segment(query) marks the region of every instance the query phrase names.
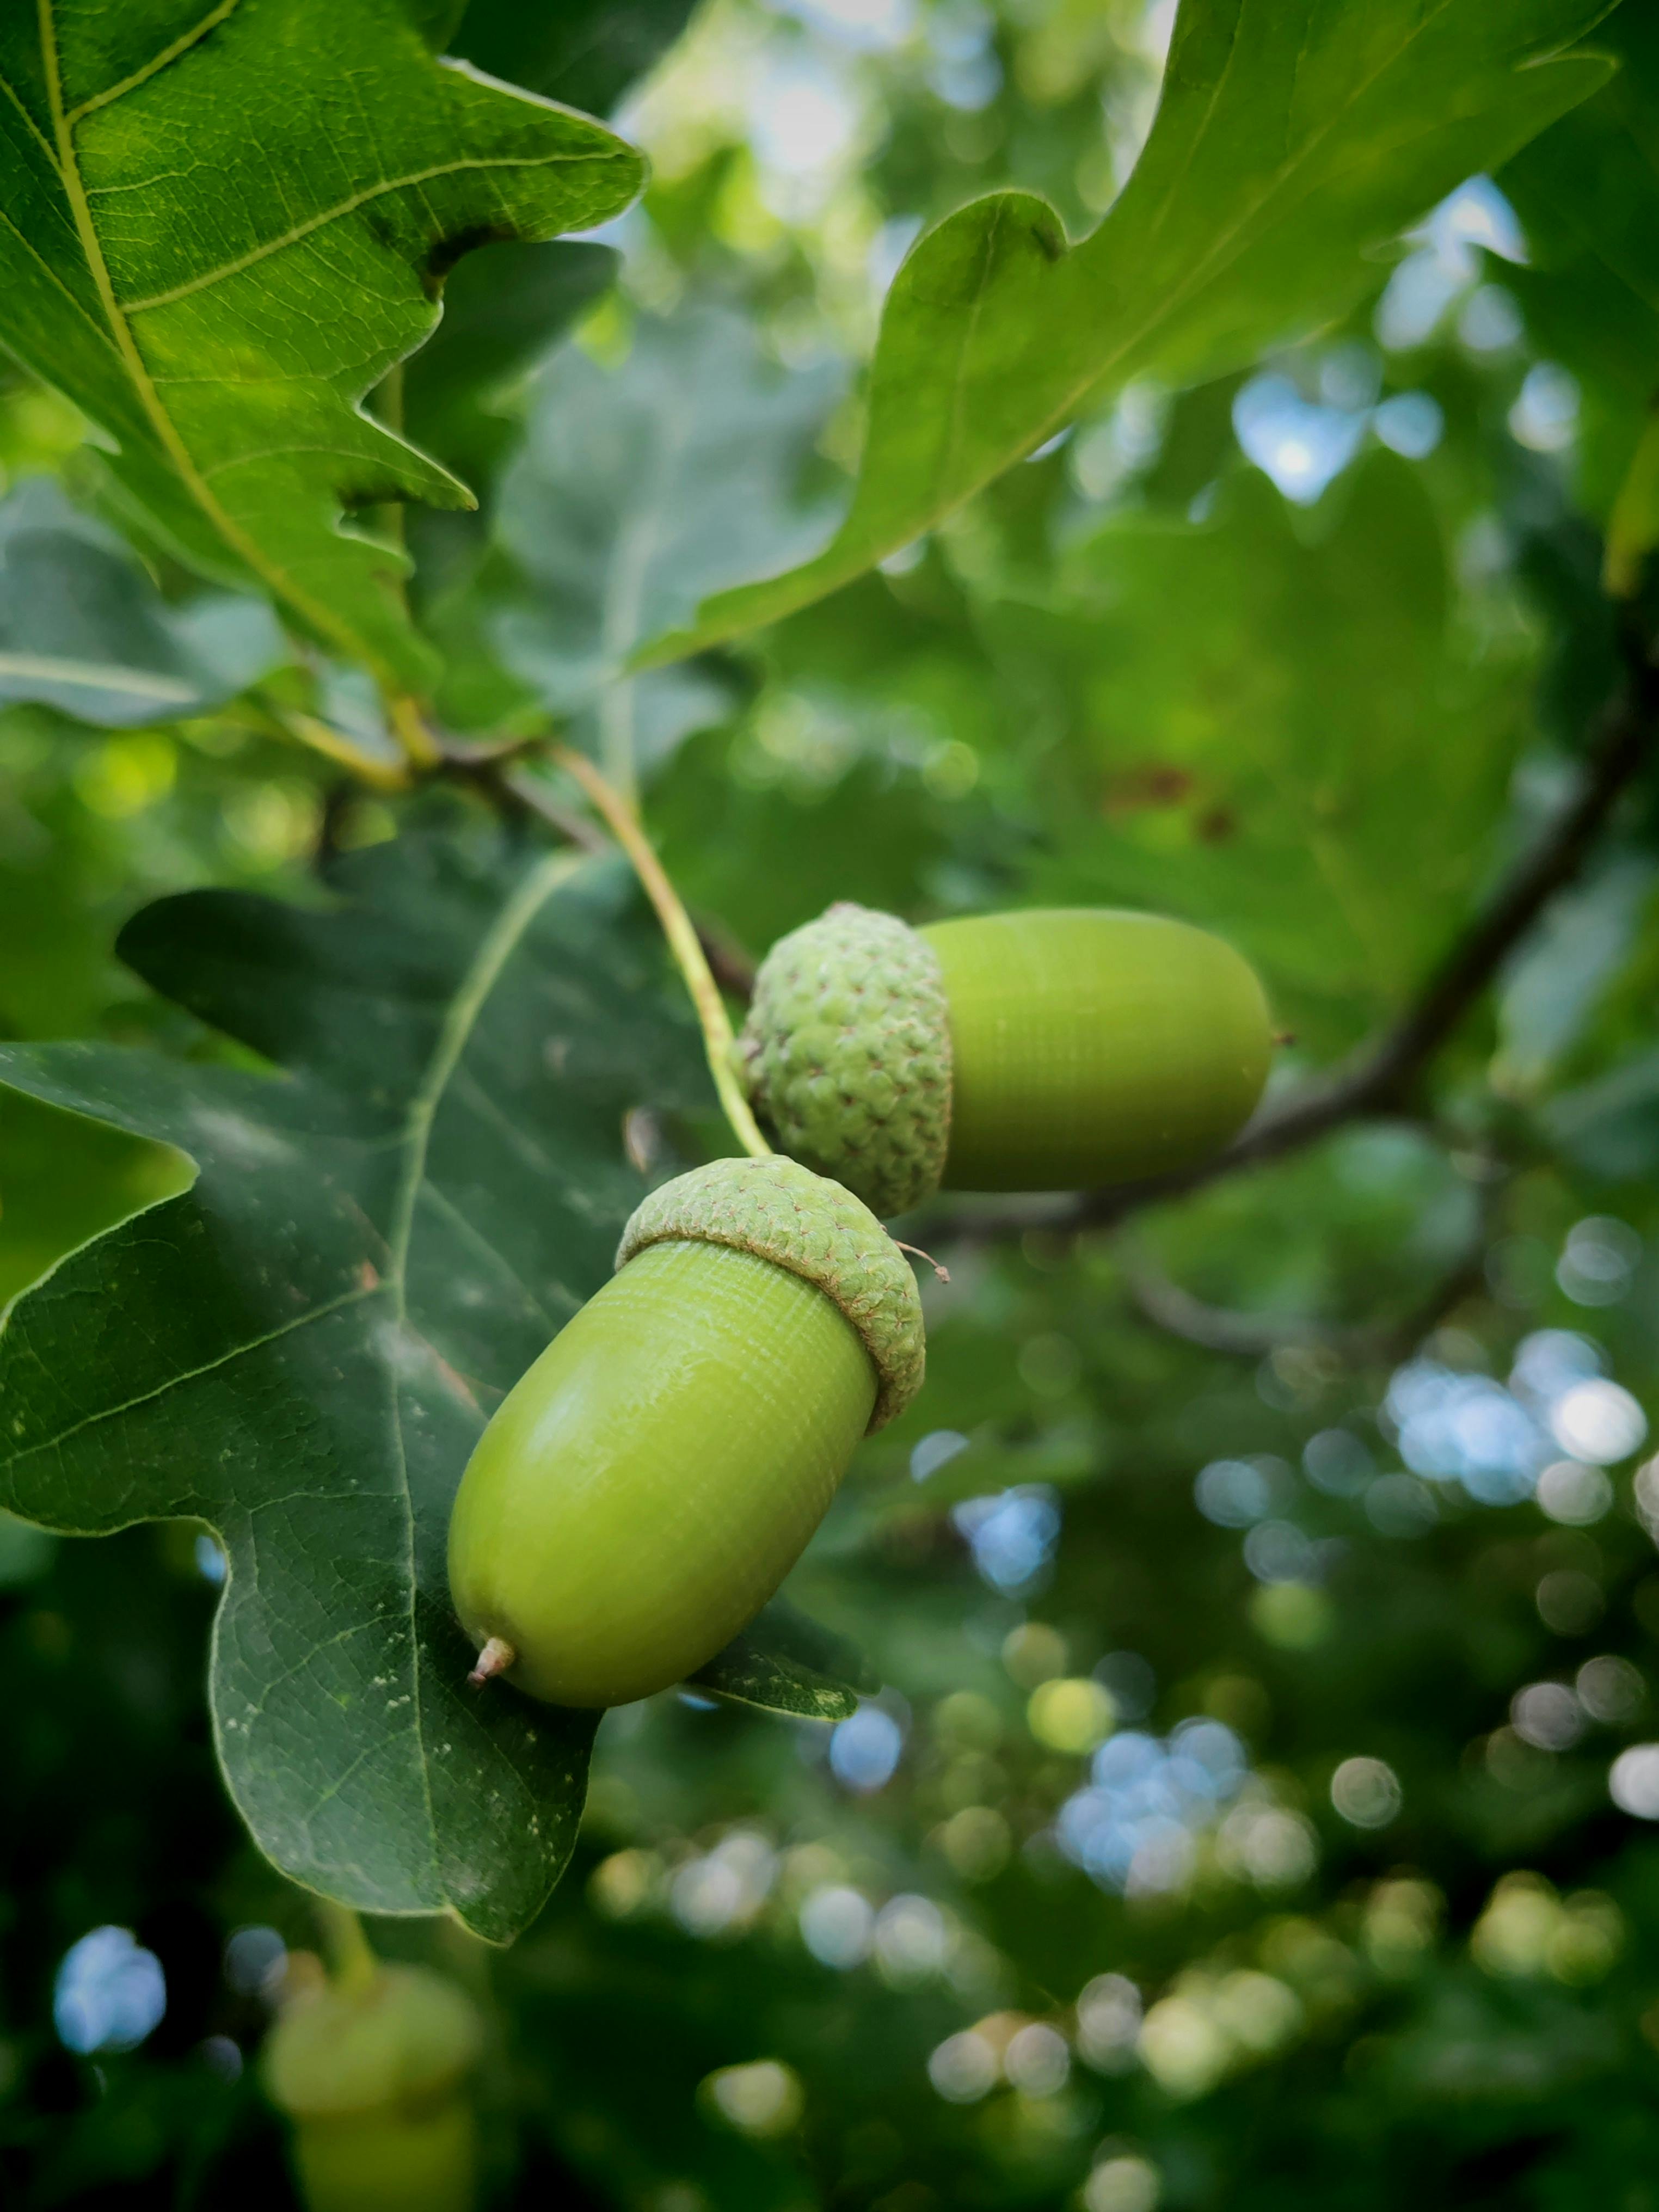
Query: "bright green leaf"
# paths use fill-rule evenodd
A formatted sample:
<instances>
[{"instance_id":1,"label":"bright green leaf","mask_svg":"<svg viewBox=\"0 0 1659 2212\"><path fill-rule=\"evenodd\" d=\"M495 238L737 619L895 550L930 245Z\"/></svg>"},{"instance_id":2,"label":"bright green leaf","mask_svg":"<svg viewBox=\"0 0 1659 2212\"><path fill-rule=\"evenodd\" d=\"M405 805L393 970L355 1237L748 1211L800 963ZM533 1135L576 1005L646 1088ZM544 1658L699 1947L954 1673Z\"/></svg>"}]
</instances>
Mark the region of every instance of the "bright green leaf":
<instances>
[{"instance_id":1,"label":"bright green leaf","mask_svg":"<svg viewBox=\"0 0 1659 2212\"><path fill-rule=\"evenodd\" d=\"M209 574L262 586L311 634L398 689L421 689L432 671L400 601L397 550L339 527L342 510L410 497L465 506L465 487L366 415L359 403L383 374L430 333L446 267L483 238L540 238L602 221L627 204L640 181L638 157L597 124L433 59L401 0L149 0L90 11L46 0L0 22L0 265L7 295L5 343L26 365L67 394L113 444L116 483L185 557Z\"/></svg>"},{"instance_id":2,"label":"bright green leaf","mask_svg":"<svg viewBox=\"0 0 1659 2212\"><path fill-rule=\"evenodd\" d=\"M72 1252L112 1226L189 1186L193 1172L177 1152L89 1120L55 1109L16 1092L0 1090L0 1310Z\"/></svg>"},{"instance_id":3,"label":"bright green leaf","mask_svg":"<svg viewBox=\"0 0 1659 2212\"><path fill-rule=\"evenodd\" d=\"M1374 281L1370 256L1470 173L1494 167L1607 80L1608 64L1595 58L1551 58L1606 13L1605 0L1526 0L1496 9L1486 0L1382 0L1340 8L1316 0L1188 0L1178 18L1158 120L1129 185L1095 233L1071 247L1049 204L1030 193L1005 191L969 204L923 238L901 269L887 302L873 366L866 453L851 511L829 547L806 565L708 602L692 627L662 640L648 657L668 659L779 617L845 583L905 544L1100 398L1138 375L1182 384L1215 376L1336 313Z\"/></svg>"}]
</instances>

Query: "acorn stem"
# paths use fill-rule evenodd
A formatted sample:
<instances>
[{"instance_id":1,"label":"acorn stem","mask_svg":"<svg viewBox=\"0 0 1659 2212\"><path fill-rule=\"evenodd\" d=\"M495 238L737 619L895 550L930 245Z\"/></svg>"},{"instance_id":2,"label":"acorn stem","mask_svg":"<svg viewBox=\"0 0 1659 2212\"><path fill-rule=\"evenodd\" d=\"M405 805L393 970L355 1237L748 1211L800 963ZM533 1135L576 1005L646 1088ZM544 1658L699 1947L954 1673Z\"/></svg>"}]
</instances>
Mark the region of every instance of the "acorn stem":
<instances>
[{"instance_id":1,"label":"acorn stem","mask_svg":"<svg viewBox=\"0 0 1659 2212\"><path fill-rule=\"evenodd\" d=\"M622 847L654 908L698 1018L711 1074L725 1115L741 1146L753 1158L770 1158L772 1152L756 1121L736 1073L734 1035L722 999L690 918L629 802L591 761L568 746L554 744L550 757L574 779L602 816Z\"/></svg>"},{"instance_id":2,"label":"acorn stem","mask_svg":"<svg viewBox=\"0 0 1659 2212\"><path fill-rule=\"evenodd\" d=\"M337 1990L349 1996L364 1993L374 1984L380 1972L380 1963L356 1911L331 1899L320 1896L316 1901L316 1913L322 1924L331 1980Z\"/></svg>"},{"instance_id":3,"label":"acorn stem","mask_svg":"<svg viewBox=\"0 0 1659 2212\"><path fill-rule=\"evenodd\" d=\"M516 1662L517 1654L513 1646L501 1638L491 1635L484 1644L474 1668L467 1678L469 1686L480 1689L493 1677L504 1672Z\"/></svg>"},{"instance_id":4,"label":"acorn stem","mask_svg":"<svg viewBox=\"0 0 1659 2212\"><path fill-rule=\"evenodd\" d=\"M920 1259L933 1269L938 1280L947 1285L951 1279L949 1270L921 1248L895 1237L894 1242L897 1249Z\"/></svg>"}]
</instances>

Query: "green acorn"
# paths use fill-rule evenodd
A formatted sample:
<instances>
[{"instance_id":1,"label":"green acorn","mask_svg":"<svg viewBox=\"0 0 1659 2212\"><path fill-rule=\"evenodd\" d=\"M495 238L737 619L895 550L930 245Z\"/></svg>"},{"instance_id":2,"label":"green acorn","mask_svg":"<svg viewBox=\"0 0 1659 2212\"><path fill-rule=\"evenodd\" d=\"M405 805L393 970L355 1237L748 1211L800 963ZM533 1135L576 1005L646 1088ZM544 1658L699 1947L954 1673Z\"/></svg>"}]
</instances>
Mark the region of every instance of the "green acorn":
<instances>
[{"instance_id":1,"label":"green acorn","mask_svg":"<svg viewBox=\"0 0 1659 2212\"><path fill-rule=\"evenodd\" d=\"M893 916L843 902L778 941L762 963L738 1054L755 1109L785 1152L852 1188L880 1216L904 1212L938 1190L1056 1190L1128 1181L1194 1164L1218 1150L1248 1119L1266 1082L1272 1043L1267 1001L1254 971L1220 939L1173 919L1108 908L1035 910L945 921L917 931Z\"/></svg>"},{"instance_id":2,"label":"green acorn","mask_svg":"<svg viewBox=\"0 0 1659 2212\"><path fill-rule=\"evenodd\" d=\"M847 1191L787 1158L722 1159L675 1179L645 1200L626 1227L613 1279L575 1316L501 1403L476 1448L455 1501L449 1535L449 1583L459 1619L483 1650L474 1681L499 1672L538 1698L589 1708L629 1702L683 1680L720 1650L769 1600L823 1516L860 1437L900 1413L921 1385L924 1353L921 1304L909 1265L874 1216Z\"/></svg>"},{"instance_id":3,"label":"green acorn","mask_svg":"<svg viewBox=\"0 0 1659 2212\"><path fill-rule=\"evenodd\" d=\"M366 1982L305 1986L285 2007L266 2044L262 2069L266 2092L294 2123L293 2154L307 2212L472 2212L477 2198L477 2129L469 2081L483 2048L483 2025L473 2002L451 1981L422 1967L379 1965Z\"/></svg>"}]
</instances>

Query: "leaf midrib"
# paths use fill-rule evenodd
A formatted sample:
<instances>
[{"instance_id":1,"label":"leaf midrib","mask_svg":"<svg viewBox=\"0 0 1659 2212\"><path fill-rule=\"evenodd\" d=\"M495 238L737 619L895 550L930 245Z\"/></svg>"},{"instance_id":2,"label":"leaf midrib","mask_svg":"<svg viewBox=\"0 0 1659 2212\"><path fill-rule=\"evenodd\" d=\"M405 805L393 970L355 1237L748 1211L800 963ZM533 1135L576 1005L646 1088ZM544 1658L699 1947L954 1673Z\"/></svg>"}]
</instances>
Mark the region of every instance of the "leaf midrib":
<instances>
[{"instance_id":1,"label":"leaf midrib","mask_svg":"<svg viewBox=\"0 0 1659 2212\"><path fill-rule=\"evenodd\" d=\"M113 342L143 409L188 491L225 542L278 599L285 600L348 655L374 669L384 684L396 689L395 678L377 653L326 604L318 600L274 561L218 501L160 397L114 289L79 167L73 131L82 109L72 113L65 108L57 37L56 0L37 0L37 16L48 101L61 179L81 245Z\"/></svg>"},{"instance_id":2,"label":"leaf midrib","mask_svg":"<svg viewBox=\"0 0 1659 2212\"><path fill-rule=\"evenodd\" d=\"M33 681L66 684L80 688L153 699L161 703L186 704L200 697L199 687L154 672L113 664L93 664L66 659L0 650L0 681Z\"/></svg>"},{"instance_id":3,"label":"leaf midrib","mask_svg":"<svg viewBox=\"0 0 1659 2212\"><path fill-rule=\"evenodd\" d=\"M119 1403L100 1408L53 1435L8 1455L3 1464L11 1468L41 1453L57 1450L84 1431L154 1403L168 1395L354 1304L377 1295L377 1286L356 1287L258 1336L240 1341L202 1365L173 1373L157 1385Z\"/></svg>"},{"instance_id":4,"label":"leaf midrib","mask_svg":"<svg viewBox=\"0 0 1659 2212\"><path fill-rule=\"evenodd\" d=\"M397 1327L408 1327L407 1275L414 1221L436 1114L492 988L546 900L588 863L586 854L555 852L532 868L486 932L444 1015L426 1072L410 1103L403 1130L407 1155L395 1192L388 1227L388 1278ZM404 1518L406 1620L410 1665L409 1723L416 1752L434 1886L444 1890L437 1825L424 1739L424 1709L416 1615L416 1519L397 1375L388 1371L391 1427Z\"/></svg>"},{"instance_id":5,"label":"leaf midrib","mask_svg":"<svg viewBox=\"0 0 1659 2212\"><path fill-rule=\"evenodd\" d=\"M1231 223L1216 234L1206 254L1090 373L1069 388L1062 400L1044 419L1030 445L1039 445L1061 426L1090 391L1103 383L1120 362L1167 321L1243 247L1240 242L1297 171L1310 161L1345 118L1399 64L1429 25L1444 14L1453 0L1439 0L1407 30L1400 43L1272 175ZM1225 66L1216 81L1200 124L1189 140L1182 169L1182 178L1190 172L1210 128L1240 48L1236 27ZM1076 259L1086 257L1109 225L1109 214L1097 230L1073 251ZM996 464L970 484L963 498L994 477L1001 465ZM1171 188L1155 228L1165 222L1176 193Z\"/></svg>"}]
</instances>

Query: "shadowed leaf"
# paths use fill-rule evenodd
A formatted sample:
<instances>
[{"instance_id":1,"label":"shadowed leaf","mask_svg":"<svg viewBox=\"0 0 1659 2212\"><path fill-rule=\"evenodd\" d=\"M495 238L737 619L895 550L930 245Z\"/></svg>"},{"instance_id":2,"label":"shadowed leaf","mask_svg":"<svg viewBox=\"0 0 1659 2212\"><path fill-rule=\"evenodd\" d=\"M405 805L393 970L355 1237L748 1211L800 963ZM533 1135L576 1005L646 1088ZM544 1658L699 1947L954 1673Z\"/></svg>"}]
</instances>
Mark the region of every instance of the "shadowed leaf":
<instances>
[{"instance_id":1,"label":"shadowed leaf","mask_svg":"<svg viewBox=\"0 0 1659 2212\"><path fill-rule=\"evenodd\" d=\"M573 1844L596 1717L464 1688L471 1656L448 1603L444 1549L450 1498L488 1412L610 1270L617 1231L643 1188L623 1154L623 1117L632 1106L701 1104L703 1082L689 1024L659 992L655 941L619 917L627 883L603 864L417 839L353 861L340 910L319 915L243 895L192 894L145 910L126 932L124 953L155 987L281 1066L268 1076L90 1045L5 1049L0 1073L30 1097L174 1146L197 1164L195 1184L76 1253L15 1305L0 1343L0 1398L8 1408L0 1503L60 1530L100 1534L144 1518L195 1516L219 1531L230 1564L211 1669L216 1738L232 1791L264 1850L294 1878L374 1911L453 1911L483 1936L507 1939L536 1912Z\"/></svg>"}]
</instances>

